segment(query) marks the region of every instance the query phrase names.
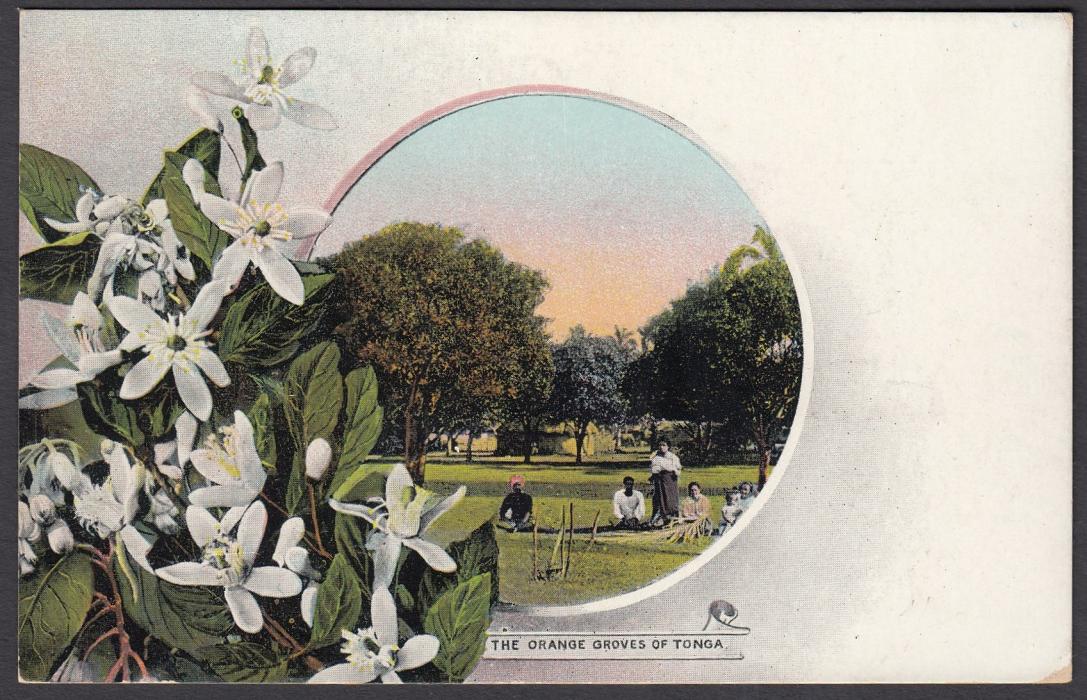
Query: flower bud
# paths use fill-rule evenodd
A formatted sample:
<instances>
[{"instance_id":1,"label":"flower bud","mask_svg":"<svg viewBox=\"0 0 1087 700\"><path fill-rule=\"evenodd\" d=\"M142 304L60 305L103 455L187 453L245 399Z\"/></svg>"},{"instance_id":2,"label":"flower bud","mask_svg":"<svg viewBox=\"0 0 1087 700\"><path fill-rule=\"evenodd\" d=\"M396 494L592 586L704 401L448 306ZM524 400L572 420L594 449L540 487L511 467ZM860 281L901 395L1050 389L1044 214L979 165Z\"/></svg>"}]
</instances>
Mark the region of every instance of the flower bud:
<instances>
[{"instance_id":1,"label":"flower bud","mask_svg":"<svg viewBox=\"0 0 1087 700\"><path fill-rule=\"evenodd\" d=\"M320 580L321 574L310 564L309 555L305 548L296 546L291 548L287 551L285 559L287 568L297 574L307 579L314 580Z\"/></svg>"},{"instance_id":2,"label":"flower bud","mask_svg":"<svg viewBox=\"0 0 1087 700\"><path fill-rule=\"evenodd\" d=\"M184 181L188 187L195 202L199 203L202 195L205 191L205 171L200 162L194 159L189 159L183 167L182 175Z\"/></svg>"},{"instance_id":3,"label":"flower bud","mask_svg":"<svg viewBox=\"0 0 1087 700\"><path fill-rule=\"evenodd\" d=\"M77 486L81 472L72 462L68 457L61 453L56 451L51 451L47 458L47 464L56 479L64 489L71 490Z\"/></svg>"},{"instance_id":4,"label":"flower bud","mask_svg":"<svg viewBox=\"0 0 1087 700\"><path fill-rule=\"evenodd\" d=\"M33 519L31 511L27 503L20 500L18 507L18 537L23 540L36 541L40 536L40 529L38 523Z\"/></svg>"},{"instance_id":5,"label":"flower bud","mask_svg":"<svg viewBox=\"0 0 1087 700\"><path fill-rule=\"evenodd\" d=\"M38 494L30 498L29 503L29 511L31 516L35 522L45 526L52 524L56 516L56 508L52 500L47 496L43 494Z\"/></svg>"},{"instance_id":6,"label":"flower bud","mask_svg":"<svg viewBox=\"0 0 1087 700\"><path fill-rule=\"evenodd\" d=\"M317 438L310 443L307 449L305 458L306 472L306 476L312 480L317 481L321 480L325 473L331 461L332 455L331 447L327 441L322 438Z\"/></svg>"},{"instance_id":7,"label":"flower bud","mask_svg":"<svg viewBox=\"0 0 1087 700\"><path fill-rule=\"evenodd\" d=\"M319 588L316 583L312 582L302 591L300 603L301 614L304 621L308 626L312 627L316 609L317 595Z\"/></svg>"},{"instance_id":8,"label":"flower bud","mask_svg":"<svg viewBox=\"0 0 1087 700\"><path fill-rule=\"evenodd\" d=\"M75 545L74 537L66 522L61 519L56 519L53 524L49 527L46 533L50 548L54 552L58 554L65 554L71 551Z\"/></svg>"}]
</instances>

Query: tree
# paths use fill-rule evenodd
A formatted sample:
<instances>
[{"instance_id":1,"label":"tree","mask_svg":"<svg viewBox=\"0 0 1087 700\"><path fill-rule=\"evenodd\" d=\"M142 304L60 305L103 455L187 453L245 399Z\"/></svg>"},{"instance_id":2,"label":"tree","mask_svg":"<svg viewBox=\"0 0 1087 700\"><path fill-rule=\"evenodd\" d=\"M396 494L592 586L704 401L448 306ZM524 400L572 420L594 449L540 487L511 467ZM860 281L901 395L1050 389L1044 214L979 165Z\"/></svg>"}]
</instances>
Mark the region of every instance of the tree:
<instances>
[{"instance_id":1,"label":"tree","mask_svg":"<svg viewBox=\"0 0 1087 700\"><path fill-rule=\"evenodd\" d=\"M526 337L541 333L545 320L534 313L548 287L542 273L506 260L500 251L481 239L468 241L457 228L408 222L395 224L350 245L329 261L342 285L338 301L338 331L350 353L359 363L371 363L378 373L386 408L400 422L404 439L404 459L417 483L424 479L426 441L432 430L469 419L486 411L510 392L510 377L516 373L516 352Z\"/></svg>"},{"instance_id":2,"label":"tree","mask_svg":"<svg viewBox=\"0 0 1087 700\"><path fill-rule=\"evenodd\" d=\"M521 434L521 448L525 465L531 463L532 450L547 419L555 372L551 349L546 338L542 332L527 338L518 350L514 374L510 378L510 392L500 408L500 415L511 426L516 426Z\"/></svg>"},{"instance_id":3,"label":"tree","mask_svg":"<svg viewBox=\"0 0 1087 700\"><path fill-rule=\"evenodd\" d=\"M623 380L623 389L635 410L686 423L700 458L705 458L715 444L751 440L759 451L760 485L764 484L775 437L793 418L802 370L802 336L799 309L790 273L772 236L761 227L756 228L752 244L738 247L707 281L690 287L683 297L672 302L671 308L655 317L642 329L648 351L632 363Z\"/></svg>"},{"instance_id":4,"label":"tree","mask_svg":"<svg viewBox=\"0 0 1087 700\"><path fill-rule=\"evenodd\" d=\"M765 484L774 440L784 427L790 425L795 414L803 366L802 326L798 302L790 273L779 248L768 232L758 227L753 240L763 251L737 253L743 259L756 261L745 269L736 264L723 271L732 277L727 296L734 321L729 325L731 347L731 383L739 400L739 418L745 423L760 454L759 488Z\"/></svg>"},{"instance_id":5,"label":"tree","mask_svg":"<svg viewBox=\"0 0 1087 700\"><path fill-rule=\"evenodd\" d=\"M614 338L595 336L576 325L571 331L568 339L552 348L555 376L551 399L551 413L556 419L570 422L574 427L576 446L576 464L582 464L583 447L590 423L595 423L599 426L620 421L624 418L628 407L620 392L620 383L629 358Z\"/></svg>"}]
</instances>

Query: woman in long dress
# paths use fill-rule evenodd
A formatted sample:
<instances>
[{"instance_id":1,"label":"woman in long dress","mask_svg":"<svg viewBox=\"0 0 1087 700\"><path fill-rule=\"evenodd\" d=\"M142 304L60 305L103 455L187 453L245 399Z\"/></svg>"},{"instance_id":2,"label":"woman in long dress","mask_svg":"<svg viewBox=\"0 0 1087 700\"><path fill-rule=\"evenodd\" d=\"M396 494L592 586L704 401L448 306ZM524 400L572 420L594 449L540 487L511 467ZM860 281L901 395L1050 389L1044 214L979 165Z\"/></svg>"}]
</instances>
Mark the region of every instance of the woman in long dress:
<instances>
[{"instance_id":1,"label":"woman in long dress","mask_svg":"<svg viewBox=\"0 0 1087 700\"><path fill-rule=\"evenodd\" d=\"M678 478L682 467L677 456L669 451L669 443L663 440L658 444L658 451L652 455L650 468L651 474L650 479L654 485L653 503L654 511L653 520L679 517L679 505Z\"/></svg>"}]
</instances>

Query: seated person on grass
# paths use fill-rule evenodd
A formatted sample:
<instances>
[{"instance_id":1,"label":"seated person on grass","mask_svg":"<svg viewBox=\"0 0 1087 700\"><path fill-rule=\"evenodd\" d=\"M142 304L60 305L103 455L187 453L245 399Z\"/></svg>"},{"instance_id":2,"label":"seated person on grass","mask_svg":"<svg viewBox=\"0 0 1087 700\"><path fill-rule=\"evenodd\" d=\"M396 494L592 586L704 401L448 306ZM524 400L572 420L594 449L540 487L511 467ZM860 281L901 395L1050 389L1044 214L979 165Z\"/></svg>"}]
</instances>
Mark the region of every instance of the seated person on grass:
<instances>
[{"instance_id":1,"label":"seated person on grass","mask_svg":"<svg viewBox=\"0 0 1087 700\"><path fill-rule=\"evenodd\" d=\"M701 493L700 486L697 482L691 482L688 486L688 491L689 495L681 502L680 515L681 519L688 521L692 521L709 516L711 506L708 498Z\"/></svg>"},{"instance_id":2,"label":"seated person on grass","mask_svg":"<svg viewBox=\"0 0 1087 700\"><path fill-rule=\"evenodd\" d=\"M758 492L754 484L749 481L744 481L739 484L739 506L745 511L750 509L753 505Z\"/></svg>"},{"instance_id":3,"label":"seated person on grass","mask_svg":"<svg viewBox=\"0 0 1087 700\"><path fill-rule=\"evenodd\" d=\"M680 521L689 522L703 521L706 526L702 529L707 535L712 528L709 518L711 507L709 499L701 493L700 484L691 481L688 487L688 497L682 500L680 511Z\"/></svg>"},{"instance_id":4,"label":"seated person on grass","mask_svg":"<svg viewBox=\"0 0 1087 700\"><path fill-rule=\"evenodd\" d=\"M499 523L514 530L524 529L530 524L532 509L532 497L522 491L525 481L524 476L516 475L509 480L509 485L512 490L504 499L499 508Z\"/></svg>"},{"instance_id":5,"label":"seated person on grass","mask_svg":"<svg viewBox=\"0 0 1087 700\"><path fill-rule=\"evenodd\" d=\"M615 529L637 529L645 516L645 499L643 494L639 491L634 490L634 479L628 476L623 479L624 488L616 491L613 497L613 514L620 521L615 525Z\"/></svg>"},{"instance_id":6,"label":"seated person on grass","mask_svg":"<svg viewBox=\"0 0 1087 700\"><path fill-rule=\"evenodd\" d=\"M722 507L722 520L719 528L718 533L722 535L735 524L744 511L741 501L741 492L734 490L729 490L726 495L726 505Z\"/></svg>"}]
</instances>

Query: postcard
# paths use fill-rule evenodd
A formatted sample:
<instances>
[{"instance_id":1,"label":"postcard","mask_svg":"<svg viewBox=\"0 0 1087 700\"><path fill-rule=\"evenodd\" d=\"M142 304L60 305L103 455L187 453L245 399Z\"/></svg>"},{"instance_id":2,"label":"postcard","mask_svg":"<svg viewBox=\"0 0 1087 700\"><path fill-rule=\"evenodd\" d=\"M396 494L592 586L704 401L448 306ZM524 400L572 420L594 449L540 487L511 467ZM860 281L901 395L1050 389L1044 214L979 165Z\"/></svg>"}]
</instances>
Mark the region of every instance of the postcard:
<instances>
[{"instance_id":1,"label":"postcard","mask_svg":"<svg viewBox=\"0 0 1087 700\"><path fill-rule=\"evenodd\" d=\"M18 665L22 682L405 683L1065 682L1071 679L1071 20L1068 14L581 13L31 10L20 13L18 599Z\"/></svg>"}]
</instances>

